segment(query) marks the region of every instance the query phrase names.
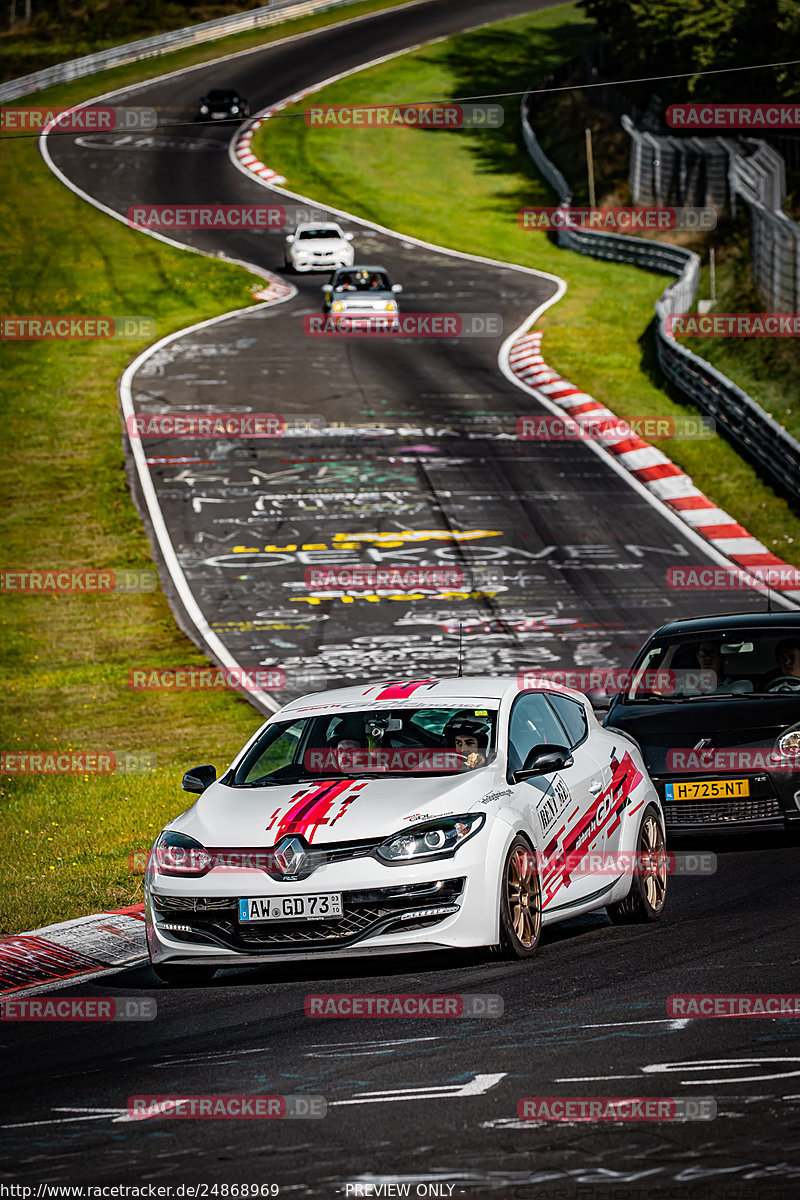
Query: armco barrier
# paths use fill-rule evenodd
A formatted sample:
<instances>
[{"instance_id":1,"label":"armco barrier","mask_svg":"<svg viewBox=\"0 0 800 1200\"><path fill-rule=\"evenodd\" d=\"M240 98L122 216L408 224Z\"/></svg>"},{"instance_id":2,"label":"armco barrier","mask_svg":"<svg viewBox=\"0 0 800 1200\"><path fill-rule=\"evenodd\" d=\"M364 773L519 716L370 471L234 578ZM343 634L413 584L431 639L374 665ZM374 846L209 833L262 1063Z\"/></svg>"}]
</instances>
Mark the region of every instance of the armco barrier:
<instances>
[{"instance_id":1,"label":"armco barrier","mask_svg":"<svg viewBox=\"0 0 800 1200\"><path fill-rule=\"evenodd\" d=\"M69 60L19 78L0 84L0 103L4 103L49 87L93 74L117 66L158 56L173 51L252 29L258 29L296 17L307 15L352 2L352 0L282 0L267 6L194 25L125 44L73 60Z\"/></svg>"},{"instance_id":2,"label":"armco barrier","mask_svg":"<svg viewBox=\"0 0 800 1200\"><path fill-rule=\"evenodd\" d=\"M662 372L705 413L713 418L731 441L744 455L754 461L782 492L800 501L800 444L745 392L705 360L695 355L666 332L666 318L669 314L687 312L694 303L699 278L700 262L698 255L688 249L629 236L584 229L559 229L556 236L559 246L594 257L633 265L678 276L655 303L657 356ZM529 116L529 98L526 94L521 105L522 132L526 147L534 163L556 193L561 207L568 207L572 200L571 191L564 177L543 151L535 135Z\"/></svg>"}]
</instances>

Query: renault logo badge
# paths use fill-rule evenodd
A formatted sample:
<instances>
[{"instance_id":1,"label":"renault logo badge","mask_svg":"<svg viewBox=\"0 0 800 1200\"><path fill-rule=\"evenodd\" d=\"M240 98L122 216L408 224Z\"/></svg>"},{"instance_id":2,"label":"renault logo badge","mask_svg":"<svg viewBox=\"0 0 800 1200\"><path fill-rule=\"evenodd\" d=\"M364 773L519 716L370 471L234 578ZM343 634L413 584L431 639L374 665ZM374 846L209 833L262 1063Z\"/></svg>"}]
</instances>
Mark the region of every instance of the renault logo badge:
<instances>
[{"instance_id":1,"label":"renault logo badge","mask_svg":"<svg viewBox=\"0 0 800 1200\"><path fill-rule=\"evenodd\" d=\"M297 837L291 836L283 837L277 844L273 854L274 870L285 876L297 875L307 863L307 855L303 844Z\"/></svg>"}]
</instances>

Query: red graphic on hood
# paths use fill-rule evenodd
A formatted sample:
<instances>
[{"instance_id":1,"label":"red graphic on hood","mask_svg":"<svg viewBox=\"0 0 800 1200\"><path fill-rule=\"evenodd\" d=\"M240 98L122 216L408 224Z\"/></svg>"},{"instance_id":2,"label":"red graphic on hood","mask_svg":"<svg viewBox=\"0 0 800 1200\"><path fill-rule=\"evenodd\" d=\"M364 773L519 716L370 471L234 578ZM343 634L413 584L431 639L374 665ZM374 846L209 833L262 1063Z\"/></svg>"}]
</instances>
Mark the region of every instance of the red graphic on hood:
<instances>
[{"instance_id":1,"label":"red graphic on hood","mask_svg":"<svg viewBox=\"0 0 800 1200\"><path fill-rule=\"evenodd\" d=\"M292 796L288 809L280 807L274 811L266 827L268 832L276 826L274 837L275 844L286 834L303 835L310 844L320 825L333 825L338 821L369 781L342 780L316 783L306 787Z\"/></svg>"},{"instance_id":2,"label":"red graphic on hood","mask_svg":"<svg viewBox=\"0 0 800 1200\"><path fill-rule=\"evenodd\" d=\"M414 691L424 686L434 686L439 683L439 679L427 679L423 680L410 680L392 681L384 685L382 690L374 699L378 700L401 699L409 697ZM363 694L367 695L371 688Z\"/></svg>"},{"instance_id":3,"label":"red graphic on hood","mask_svg":"<svg viewBox=\"0 0 800 1200\"><path fill-rule=\"evenodd\" d=\"M586 854L603 831L613 832L619 824L621 815L628 803L628 799L643 777L627 749L620 763L613 751L610 762L612 773L611 783L600 794L572 829L558 831L546 845L543 856L548 865L544 871L542 881L543 901L546 905L557 892L571 881L569 862L577 862Z\"/></svg>"}]
</instances>

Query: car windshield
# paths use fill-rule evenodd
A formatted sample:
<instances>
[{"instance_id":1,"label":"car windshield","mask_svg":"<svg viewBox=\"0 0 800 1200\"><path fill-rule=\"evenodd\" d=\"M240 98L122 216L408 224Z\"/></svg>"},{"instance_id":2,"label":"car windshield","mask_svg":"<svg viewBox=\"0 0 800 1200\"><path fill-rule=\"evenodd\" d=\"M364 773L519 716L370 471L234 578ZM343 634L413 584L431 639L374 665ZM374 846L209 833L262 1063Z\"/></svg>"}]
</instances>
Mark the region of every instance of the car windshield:
<instances>
[{"instance_id":1,"label":"car windshield","mask_svg":"<svg viewBox=\"0 0 800 1200\"><path fill-rule=\"evenodd\" d=\"M323 227L319 228L302 230L297 234L297 240L313 240L317 239L322 240L326 240L335 239L340 240L342 236L340 230L334 227Z\"/></svg>"},{"instance_id":2,"label":"car windshield","mask_svg":"<svg viewBox=\"0 0 800 1200\"><path fill-rule=\"evenodd\" d=\"M381 270L370 270L356 269L352 271L345 271L337 274L334 285L334 291L390 291L392 286L388 274Z\"/></svg>"},{"instance_id":3,"label":"car windshield","mask_svg":"<svg viewBox=\"0 0 800 1200\"><path fill-rule=\"evenodd\" d=\"M800 696L800 633L790 627L783 629L726 629L661 638L651 644L632 672L629 689L624 695L627 702L645 702L725 697L748 697L783 694Z\"/></svg>"},{"instance_id":4,"label":"car windshield","mask_svg":"<svg viewBox=\"0 0 800 1200\"><path fill-rule=\"evenodd\" d=\"M237 94L233 92L217 90L211 90L208 94L207 99L213 102L218 103L233 102L238 100Z\"/></svg>"},{"instance_id":5,"label":"car windshield","mask_svg":"<svg viewBox=\"0 0 800 1200\"><path fill-rule=\"evenodd\" d=\"M336 711L308 717L296 717L270 723L244 756L227 782L234 787L272 786L316 779L387 776L419 777L459 774L484 767L495 756L497 709L450 705L433 708L407 707Z\"/></svg>"}]
</instances>

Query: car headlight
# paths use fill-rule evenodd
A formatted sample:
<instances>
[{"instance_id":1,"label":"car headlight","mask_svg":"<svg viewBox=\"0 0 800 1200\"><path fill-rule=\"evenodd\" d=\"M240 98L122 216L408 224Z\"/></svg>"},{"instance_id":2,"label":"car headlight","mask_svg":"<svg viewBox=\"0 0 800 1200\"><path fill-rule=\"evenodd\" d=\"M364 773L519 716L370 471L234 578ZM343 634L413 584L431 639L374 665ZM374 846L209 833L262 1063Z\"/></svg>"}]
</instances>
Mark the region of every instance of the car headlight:
<instances>
[{"instance_id":1,"label":"car headlight","mask_svg":"<svg viewBox=\"0 0 800 1200\"><path fill-rule=\"evenodd\" d=\"M165 830L158 838L155 848L155 858L158 872L166 875L197 876L207 873L213 865L212 856L200 843L185 834Z\"/></svg>"},{"instance_id":2,"label":"car headlight","mask_svg":"<svg viewBox=\"0 0 800 1200\"><path fill-rule=\"evenodd\" d=\"M397 305L395 301L390 301L386 303L385 310L388 312L393 312L397 310Z\"/></svg>"},{"instance_id":3,"label":"car headlight","mask_svg":"<svg viewBox=\"0 0 800 1200\"><path fill-rule=\"evenodd\" d=\"M339 301L335 301L332 305L332 311L337 312L343 311L344 306L343 302Z\"/></svg>"},{"instance_id":4,"label":"car headlight","mask_svg":"<svg viewBox=\"0 0 800 1200\"><path fill-rule=\"evenodd\" d=\"M207 105L204 104L200 106L200 110L199 110L202 115L207 115L209 111L209 109Z\"/></svg>"},{"instance_id":5,"label":"car headlight","mask_svg":"<svg viewBox=\"0 0 800 1200\"><path fill-rule=\"evenodd\" d=\"M800 727L789 730L779 737L776 743L776 749L779 754L786 756L800 756Z\"/></svg>"},{"instance_id":6,"label":"car headlight","mask_svg":"<svg viewBox=\"0 0 800 1200\"><path fill-rule=\"evenodd\" d=\"M485 814L480 813L439 820L394 834L377 847L377 855L386 862L397 863L452 854L485 824Z\"/></svg>"},{"instance_id":7,"label":"car headlight","mask_svg":"<svg viewBox=\"0 0 800 1200\"><path fill-rule=\"evenodd\" d=\"M230 110L232 114L238 114L239 110L239 106L237 105L232 105Z\"/></svg>"}]
</instances>

